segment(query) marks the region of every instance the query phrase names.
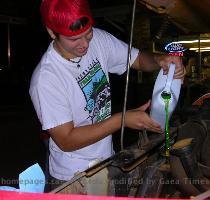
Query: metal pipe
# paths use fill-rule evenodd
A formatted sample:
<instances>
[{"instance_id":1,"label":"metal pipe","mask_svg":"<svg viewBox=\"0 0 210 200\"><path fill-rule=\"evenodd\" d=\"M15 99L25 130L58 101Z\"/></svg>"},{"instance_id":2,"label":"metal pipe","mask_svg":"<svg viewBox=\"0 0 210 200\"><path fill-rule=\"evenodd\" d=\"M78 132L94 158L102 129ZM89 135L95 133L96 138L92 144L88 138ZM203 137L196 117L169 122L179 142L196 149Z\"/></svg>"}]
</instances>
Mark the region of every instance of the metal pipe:
<instances>
[{"instance_id":1,"label":"metal pipe","mask_svg":"<svg viewBox=\"0 0 210 200\"><path fill-rule=\"evenodd\" d=\"M130 69L131 53L132 44L133 34L134 25L135 17L136 4L136 0L134 0L132 12L132 20L131 25L130 40L128 50L127 68L126 84L125 89L124 102L122 115L121 130L121 150L125 149L124 148L123 140L124 136L125 117L126 108L127 102L128 86L129 81Z\"/></svg>"},{"instance_id":2,"label":"metal pipe","mask_svg":"<svg viewBox=\"0 0 210 200\"><path fill-rule=\"evenodd\" d=\"M201 77L201 38L199 33L198 47L198 67L197 72L199 80Z\"/></svg>"},{"instance_id":3,"label":"metal pipe","mask_svg":"<svg viewBox=\"0 0 210 200\"><path fill-rule=\"evenodd\" d=\"M161 39L163 35L166 31L168 29L169 25L171 22L170 21L170 17L167 15L166 14L163 18L162 23L160 26L160 27L158 31L155 36L156 38L156 39L160 40Z\"/></svg>"},{"instance_id":4,"label":"metal pipe","mask_svg":"<svg viewBox=\"0 0 210 200\"><path fill-rule=\"evenodd\" d=\"M8 68L12 67L11 66L11 49L10 34L10 23L8 23L7 26L7 35L8 33L7 38L8 38L7 43L7 50L8 64Z\"/></svg>"}]
</instances>

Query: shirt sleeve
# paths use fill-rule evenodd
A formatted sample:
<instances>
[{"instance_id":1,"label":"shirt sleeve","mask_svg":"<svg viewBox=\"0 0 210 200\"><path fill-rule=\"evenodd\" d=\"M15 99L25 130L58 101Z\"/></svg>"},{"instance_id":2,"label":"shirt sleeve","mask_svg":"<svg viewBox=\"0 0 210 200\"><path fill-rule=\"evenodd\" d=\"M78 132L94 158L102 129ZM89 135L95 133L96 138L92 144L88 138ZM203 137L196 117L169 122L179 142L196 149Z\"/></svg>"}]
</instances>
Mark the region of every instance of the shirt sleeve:
<instances>
[{"instance_id":1,"label":"shirt sleeve","mask_svg":"<svg viewBox=\"0 0 210 200\"><path fill-rule=\"evenodd\" d=\"M30 93L32 101L38 117L42 125L42 129L45 130L52 128L70 121L72 121L72 114L68 100L64 91L60 89L61 88L56 85L58 85L56 79L43 78L43 79L40 78L37 84L34 86L30 88Z\"/></svg>"},{"instance_id":2,"label":"shirt sleeve","mask_svg":"<svg viewBox=\"0 0 210 200\"><path fill-rule=\"evenodd\" d=\"M113 73L119 74L123 74L127 69L128 55L128 44L118 39L109 33L105 31L102 31L98 33L99 35L99 42L100 42L102 46L101 51L103 54L103 56L106 61L106 65L108 69L108 72ZM131 50L131 56L130 65L132 65L137 57L139 52L139 50L133 47Z\"/></svg>"}]
</instances>

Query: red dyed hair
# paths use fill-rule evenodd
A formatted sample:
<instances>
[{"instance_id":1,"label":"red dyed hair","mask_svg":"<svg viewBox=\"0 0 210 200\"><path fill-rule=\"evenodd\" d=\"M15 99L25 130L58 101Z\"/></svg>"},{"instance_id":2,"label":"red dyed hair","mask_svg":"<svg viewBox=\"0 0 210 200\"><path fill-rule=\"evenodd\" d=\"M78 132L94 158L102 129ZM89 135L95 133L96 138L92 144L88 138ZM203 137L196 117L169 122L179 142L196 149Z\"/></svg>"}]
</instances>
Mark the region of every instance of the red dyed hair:
<instances>
[{"instance_id":1,"label":"red dyed hair","mask_svg":"<svg viewBox=\"0 0 210 200\"><path fill-rule=\"evenodd\" d=\"M41 4L40 10L41 12L43 23L49 28L55 32L66 36L74 36L83 33L93 25L93 20L89 7L87 0L43 0ZM78 20L84 18L84 17L88 19L88 21L86 25L82 26L77 30L72 30L70 27Z\"/></svg>"}]
</instances>

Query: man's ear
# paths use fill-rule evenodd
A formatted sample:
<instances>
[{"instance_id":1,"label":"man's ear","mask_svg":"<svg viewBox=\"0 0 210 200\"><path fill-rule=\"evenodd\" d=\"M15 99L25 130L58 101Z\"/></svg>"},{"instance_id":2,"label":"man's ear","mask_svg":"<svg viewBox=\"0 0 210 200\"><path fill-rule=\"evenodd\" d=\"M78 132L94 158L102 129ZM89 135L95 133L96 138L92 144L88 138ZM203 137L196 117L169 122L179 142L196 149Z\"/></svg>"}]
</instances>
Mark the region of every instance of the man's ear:
<instances>
[{"instance_id":1,"label":"man's ear","mask_svg":"<svg viewBox=\"0 0 210 200\"><path fill-rule=\"evenodd\" d=\"M55 40L56 39L56 35L54 33L50 28L46 27L47 31L52 39Z\"/></svg>"}]
</instances>

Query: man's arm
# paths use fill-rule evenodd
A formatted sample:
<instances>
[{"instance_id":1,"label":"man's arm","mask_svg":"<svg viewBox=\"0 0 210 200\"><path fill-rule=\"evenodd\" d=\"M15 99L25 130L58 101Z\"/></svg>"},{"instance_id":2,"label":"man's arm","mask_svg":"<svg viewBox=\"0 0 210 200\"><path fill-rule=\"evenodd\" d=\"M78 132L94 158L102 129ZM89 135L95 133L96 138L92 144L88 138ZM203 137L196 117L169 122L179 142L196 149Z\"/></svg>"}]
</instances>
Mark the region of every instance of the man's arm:
<instances>
[{"instance_id":1,"label":"man's arm","mask_svg":"<svg viewBox=\"0 0 210 200\"><path fill-rule=\"evenodd\" d=\"M120 128L121 124L121 117L119 113L101 122L91 125L87 125L79 127L74 127L74 126L73 122L68 122L64 124L48 130L52 138L62 151L68 152L69 151L73 151L84 147L92 144L102 139L116 131Z\"/></svg>"},{"instance_id":2,"label":"man's arm","mask_svg":"<svg viewBox=\"0 0 210 200\"><path fill-rule=\"evenodd\" d=\"M118 113L105 120L92 125L88 125L79 127L74 127L73 122L69 122L64 124L48 130L52 138L62 151L73 151L84 147L92 144L106 137L107 136L112 134L121 128L122 113ZM153 121L145 111L150 105L150 101L140 107L132 110L128 110L125 115L125 127L127 127L138 130L145 129L155 132L161 133L162 131L160 126L157 122Z\"/></svg>"},{"instance_id":3,"label":"man's arm","mask_svg":"<svg viewBox=\"0 0 210 200\"><path fill-rule=\"evenodd\" d=\"M174 63L176 66L175 75L174 73L174 78L179 79L183 79L186 73L185 68L182 62L182 58L178 56L171 56L164 54L160 54L145 52L139 52L138 56L137 57L132 66L132 68L137 69L135 70L140 70L144 71L149 72L162 68L164 72L164 74L167 74L168 70L168 67L170 63Z\"/></svg>"},{"instance_id":4,"label":"man's arm","mask_svg":"<svg viewBox=\"0 0 210 200\"><path fill-rule=\"evenodd\" d=\"M133 69L149 72L159 69L160 69L160 66L157 61L156 58L157 55L153 53L145 52L139 52L138 56L137 57L132 66L132 68L135 68Z\"/></svg>"}]
</instances>

